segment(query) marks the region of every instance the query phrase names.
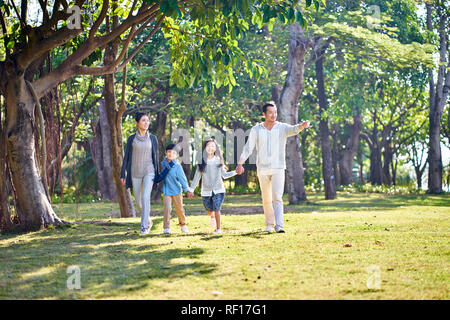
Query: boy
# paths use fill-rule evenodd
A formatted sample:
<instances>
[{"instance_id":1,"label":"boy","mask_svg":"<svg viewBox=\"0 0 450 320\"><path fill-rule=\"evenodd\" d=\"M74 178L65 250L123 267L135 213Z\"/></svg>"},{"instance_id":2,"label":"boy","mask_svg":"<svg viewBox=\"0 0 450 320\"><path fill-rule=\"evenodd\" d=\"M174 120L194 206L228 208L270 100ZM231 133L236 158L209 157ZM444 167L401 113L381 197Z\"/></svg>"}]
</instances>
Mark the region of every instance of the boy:
<instances>
[{"instance_id":1,"label":"boy","mask_svg":"<svg viewBox=\"0 0 450 320\"><path fill-rule=\"evenodd\" d=\"M162 172L156 177L154 182L157 183L163 181L163 186L162 193L163 191L164 214L164 234L170 234L170 220L172 209L172 201L178 216L179 224L183 233L188 233L183 205L183 190L188 193L188 198L193 196L192 190L189 188L187 180L181 165L177 160L178 154L175 144L171 143L166 147L165 152L166 156L162 163Z\"/></svg>"}]
</instances>

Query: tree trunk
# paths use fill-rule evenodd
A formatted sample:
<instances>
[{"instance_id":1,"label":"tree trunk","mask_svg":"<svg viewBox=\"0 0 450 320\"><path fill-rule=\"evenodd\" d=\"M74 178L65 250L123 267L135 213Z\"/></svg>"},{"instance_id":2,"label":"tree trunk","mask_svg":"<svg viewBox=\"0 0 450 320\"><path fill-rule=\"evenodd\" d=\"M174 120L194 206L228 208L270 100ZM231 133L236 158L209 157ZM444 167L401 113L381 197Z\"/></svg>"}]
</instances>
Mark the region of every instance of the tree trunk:
<instances>
[{"instance_id":1,"label":"tree trunk","mask_svg":"<svg viewBox=\"0 0 450 320\"><path fill-rule=\"evenodd\" d=\"M283 89L279 95L279 99L274 99L278 106L280 119L283 123L298 124L298 105L299 99L304 87L303 79L305 56L308 44L308 42L304 35L304 31L297 22L290 26L290 33L288 59L288 72ZM288 138L286 149L286 160L287 164L286 177L286 182L289 199L289 204L297 204L306 200L306 194L304 186L304 171L300 146L300 141L298 135L293 137Z\"/></svg>"},{"instance_id":2,"label":"tree trunk","mask_svg":"<svg viewBox=\"0 0 450 320\"><path fill-rule=\"evenodd\" d=\"M332 138L332 156L333 168L335 175L335 184L337 185L341 185L341 181L340 176L341 176L338 164L339 164L339 158L338 141L338 137L337 130L338 129L334 128L331 134Z\"/></svg>"},{"instance_id":3,"label":"tree trunk","mask_svg":"<svg viewBox=\"0 0 450 320\"><path fill-rule=\"evenodd\" d=\"M432 16L432 8L436 8L439 19L439 30L438 30L440 42L440 59L438 69L438 74L436 86L434 84L432 69L429 72L430 103L429 124L429 140L428 163L429 167L428 174L428 193L436 194L442 192L442 180L443 172L442 157L440 143L441 117L447 98L450 87L450 56L446 62L448 52L447 43L447 37L446 30L448 17L445 8L441 8L439 4L426 4L427 18L427 29L433 33Z\"/></svg>"},{"instance_id":4,"label":"tree trunk","mask_svg":"<svg viewBox=\"0 0 450 320\"><path fill-rule=\"evenodd\" d=\"M99 114L99 118L93 138L89 142L91 152L97 175L101 195L103 200L112 200L117 201L117 191L113 180L111 152L111 135L105 108L105 104L104 100L100 100L98 104Z\"/></svg>"},{"instance_id":5,"label":"tree trunk","mask_svg":"<svg viewBox=\"0 0 450 320\"><path fill-rule=\"evenodd\" d=\"M353 174L352 172L354 155L358 149L359 141L359 137L361 129L362 124L361 120L363 116L359 113L353 116L353 123L350 129L350 134L344 149L342 158L339 163L340 169L341 184L346 185L350 184L354 182Z\"/></svg>"},{"instance_id":6,"label":"tree trunk","mask_svg":"<svg viewBox=\"0 0 450 320\"><path fill-rule=\"evenodd\" d=\"M247 165L247 170L245 170L243 174L235 176L235 186L243 186L247 187L248 185L248 175L249 165ZM234 139L233 144L233 148L234 152L233 157L233 164L237 163L236 162L237 157L239 157L239 156L238 152L241 150L238 150L238 139ZM239 121L234 121L231 127L234 131L241 129L245 132L246 130L245 126Z\"/></svg>"},{"instance_id":7,"label":"tree trunk","mask_svg":"<svg viewBox=\"0 0 450 320\"><path fill-rule=\"evenodd\" d=\"M423 171L419 170L421 169L417 167L414 167L416 175L417 183L418 190L419 189L423 188L422 187L422 179Z\"/></svg>"},{"instance_id":8,"label":"tree trunk","mask_svg":"<svg viewBox=\"0 0 450 320\"><path fill-rule=\"evenodd\" d=\"M121 120L121 115L117 107L114 83L114 74L108 74L104 76L105 83L103 91L103 95L105 100L105 108L110 131L110 148L112 164L112 177L116 187L117 194L121 215L121 217L135 217L136 215L133 204L131 194L129 189L125 189L125 185L121 183L120 176L121 168L123 160L123 144ZM115 61L117 53L117 43L112 47L108 47L105 51L104 62L106 66Z\"/></svg>"},{"instance_id":9,"label":"tree trunk","mask_svg":"<svg viewBox=\"0 0 450 320\"><path fill-rule=\"evenodd\" d=\"M398 164L398 160L394 160L396 161L391 161L392 180L392 185L395 186L396 186L396 177L398 176L396 176Z\"/></svg>"},{"instance_id":10,"label":"tree trunk","mask_svg":"<svg viewBox=\"0 0 450 320\"><path fill-rule=\"evenodd\" d=\"M391 170L390 171L392 160L393 162L393 154L391 146L389 141L385 139L384 143L383 159L382 176L382 180L383 184L387 185L391 185L392 183Z\"/></svg>"},{"instance_id":11,"label":"tree trunk","mask_svg":"<svg viewBox=\"0 0 450 320\"><path fill-rule=\"evenodd\" d=\"M378 141L378 135L379 133L377 127L376 115L375 113L372 115L373 127L370 138L366 135L364 135L369 145L370 151L370 171L369 180L372 184L381 185L382 183L382 172L381 149L380 144Z\"/></svg>"},{"instance_id":12,"label":"tree trunk","mask_svg":"<svg viewBox=\"0 0 450 320\"><path fill-rule=\"evenodd\" d=\"M159 145L159 152L158 159L164 159L165 153L165 148L167 141L166 129L167 125L168 113L164 110L160 110L157 115L155 125L153 131L156 136L157 136ZM157 203L161 202L162 184L161 182L154 190L152 196L152 200ZM190 171L190 164L184 164L182 165L189 182ZM166 104L169 98L167 95L166 100ZM189 170L185 170L188 166Z\"/></svg>"},{"instance_id":13,"label":"tree trunk","mask_svg":"<svg viewBox=\"0 0 450 320\"><path fill-rule=\"evenodd\" d=\"M323 68L323 58L316 60L316 72L319 107L321 117L319 126L320 130L320 134L322 157L322 171L325 189L325 199L336 199L336 193L335 176L333 166L331 151L331 146L329 134L328 121L326 117L327 105L325 90Z\"/></svg>"},{"instance_id":14,"label":"tree trunk","mask_svg":"<svg viewBox=\"0 0 450 320\"><path fill-rule=\"evenodd\" d=\"M357 153L357 161L359 168L359 176L360 184L362 185L366 182L364 181L363 168L363 157L361 148L359 145Z\"/></svg>"},{"instance_id":15,"label":"tree trunk","mask_svg":"<svg viewBox=\"0 0 450 320\"><path fill-rule=\"evenodd\" d=\"M36 230L51 225L57 225L64 222L56 215L49 202L35 160L36 153L35 146L34 130L36 130L36 124L34 116L35 103L25 83L23 75L19 75L13 70L9 70L8 75L8 83L4 92L6 100L7 115L6 122L6 126L8 158L9 163L17 199L17 210L20 226L18 227L24 231Z\"/></svg>"},{"instance_id":16,"label":"tree trunk","mask_svg":"<svg viewBox=\"0 0 450 320\"><path fill-rule=\"evenodd\" d=\"M376 143L372 146L370 154L370 181L372 184L381 185L382 183L382 166L381 155L381 151L377 143Z\"/></svg>"},{"instance_id":17,"label":"tree trunk","mask_svg":"<svg viewBox=\"0 0 450 320\"><path fill-rule=\"evenodd\" d=\"M0 111L0 231L7 231L12 230L13 224L11 220L9 209L9 201L8 197L9 193L7 187L8 175L6 163L6 143L3 124L1 114L1 108Z\"/></svg>"}]
</instances>

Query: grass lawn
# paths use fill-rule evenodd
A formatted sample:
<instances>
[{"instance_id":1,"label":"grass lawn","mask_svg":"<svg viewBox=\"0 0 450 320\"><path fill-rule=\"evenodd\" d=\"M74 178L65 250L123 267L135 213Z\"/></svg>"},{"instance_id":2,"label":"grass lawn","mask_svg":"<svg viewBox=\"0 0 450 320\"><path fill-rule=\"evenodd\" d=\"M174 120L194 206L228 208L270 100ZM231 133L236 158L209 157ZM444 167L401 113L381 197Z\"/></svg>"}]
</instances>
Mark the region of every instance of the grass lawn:
<instances>
[{"instance_id":1,"label":"grass lawn","mask_svg":"<svg viewBox=\"0 0 450 320\"><path fill-rule=\"evenodd\" d=\"M118 205L113 203L73 204L55 205L55 209L61 217L69 221L103 221L107 224L76 224L68 229L47 230L19 235L0 235L0 299L436 299L449 299L450 261L449 256L450 196L390 196L379 194L340 194L338 200L323 201L323 194L308 194L308 203L294 206L286 206L285 221L286 234L263 233L264 219L259 195L226 196L225 202L222 223L223 235L212 234L209 225L209 218L203 210L200 197L184 200L190 234L181 234L175 216L171 222L172 235L163 235L161 203L152 206L153 229L149 235L140 236L140 218L117 219ZM74 274L66 272L70 266L79 266L81 290L68 290L66 281ZM366 281L375 274L367 269L371 266L379 269L380 289L368 289ZM239 207L243 214L236 214Z\"/></svg>"}]
</instances>

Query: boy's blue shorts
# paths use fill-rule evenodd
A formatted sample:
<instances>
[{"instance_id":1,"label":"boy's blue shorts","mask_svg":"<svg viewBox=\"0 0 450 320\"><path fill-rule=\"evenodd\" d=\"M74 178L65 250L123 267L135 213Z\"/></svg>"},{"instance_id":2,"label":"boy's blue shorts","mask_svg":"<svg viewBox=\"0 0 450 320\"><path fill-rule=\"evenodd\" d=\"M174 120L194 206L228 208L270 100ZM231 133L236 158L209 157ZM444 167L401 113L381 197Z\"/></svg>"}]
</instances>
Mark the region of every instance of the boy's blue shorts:
<instances>
[{"instance_id":1,"label":"boy's blue shorts","mask_svg":"<svg viewBox=\"0 0 450 320\"><path fill-rule=\"evenodd\" d=\"M225 194L226 193L221 193L215 194L212 191L212 196L203 196L202 198L204 206L207 211L217 211L221 210L221 206L224 200Z\"/></svg>"}]
</instances>

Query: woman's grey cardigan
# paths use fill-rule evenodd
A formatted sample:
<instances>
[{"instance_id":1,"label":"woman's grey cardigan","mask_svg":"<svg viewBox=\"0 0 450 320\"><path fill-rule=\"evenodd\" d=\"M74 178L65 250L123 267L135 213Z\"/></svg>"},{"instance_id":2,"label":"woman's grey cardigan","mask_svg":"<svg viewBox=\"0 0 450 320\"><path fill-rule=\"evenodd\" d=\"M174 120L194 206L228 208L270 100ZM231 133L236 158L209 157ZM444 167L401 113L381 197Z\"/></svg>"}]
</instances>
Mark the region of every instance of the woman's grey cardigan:
<instances>
[{"instance_id":1,"label":"woman's grey cardigan","mask_svg":"<svg viewBox=\"0 0 450 320\"><path fill-rule=\"evenodd\" d=\"M125 189L132 188L132 179L131 172L133 143L136 133L129 136L127 141L125 154L124 155L121 171L121 178L126 180L125 187L127 188ZM155 178L159 173L160 169L159 168L159 163L158 142L157 137L149 132L149 134L152 146L152 161L154 166L155 172ZM153 184L153 188L155 188L157 184Z\"/></svg>"}]
</instances>

